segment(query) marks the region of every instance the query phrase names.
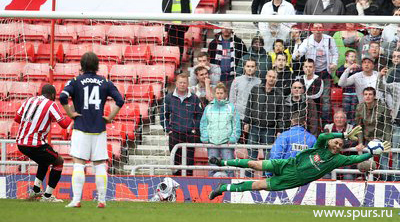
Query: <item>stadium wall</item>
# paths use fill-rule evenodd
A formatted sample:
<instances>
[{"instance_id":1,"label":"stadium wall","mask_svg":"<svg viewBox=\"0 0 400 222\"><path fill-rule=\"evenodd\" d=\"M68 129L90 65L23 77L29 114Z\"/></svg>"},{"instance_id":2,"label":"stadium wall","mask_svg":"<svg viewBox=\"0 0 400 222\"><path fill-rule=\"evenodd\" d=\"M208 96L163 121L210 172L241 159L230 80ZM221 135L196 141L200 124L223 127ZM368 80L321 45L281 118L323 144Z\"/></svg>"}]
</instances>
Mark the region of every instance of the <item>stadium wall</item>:
<instances>
[{"instance_id":1,"label":"stadium wall","mask_svg":"<svg viewBox=\"0 0 400 222\"><path fill-rule=\"evenodd\" d=\"M372 207L400 207L400 183L391 183L369 182L366 188L364 182L317 181L311 183L301 187L277 192L259 191L239 193L233 193L227 192L222 196L211 201L207 197L210 191L219 183L236 183L244 181L235 179L195 178L176 177L174 178L181 186L177 191L177 202L199 202L206 203L213 202L248 203L252 204L256 203L277 204L311 205L330 206L350 206L357 207L361 206ZM123 201L127 200L134 201L146 201L154 195L156 185L163 180L163 177L137 176L110 176L108 182L107 198L111 200ZM33 175L28 176L22 174L18 175L10 175L0 176L0 198L15 198L22 199L26 198L28 185L33 185L34 179ZM63 176L60 181L54 193L58 198L65 199L70 199L72 196L71 176ZM95 199L96 194L95 176L87 176L82 199L89 200ZM19 181L16 183L7 183L7 181Z\"/></svg>"}]
</instances>

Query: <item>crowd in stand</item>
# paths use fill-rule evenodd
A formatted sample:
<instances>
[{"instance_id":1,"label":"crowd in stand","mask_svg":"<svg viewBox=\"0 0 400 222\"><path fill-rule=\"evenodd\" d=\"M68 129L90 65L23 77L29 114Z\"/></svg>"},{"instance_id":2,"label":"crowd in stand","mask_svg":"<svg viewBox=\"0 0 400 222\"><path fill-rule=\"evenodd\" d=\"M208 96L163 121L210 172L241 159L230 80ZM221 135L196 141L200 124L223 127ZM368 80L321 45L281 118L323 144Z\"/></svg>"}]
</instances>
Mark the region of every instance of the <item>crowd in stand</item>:
<instances>
[{"instance_id":1,"label":"crowd in stand","mask_svg":"<svg viewBox=\"0 0 400 222\"><path fill-rule=\"evenodd\" d=\"M356 125L363 126L363 133L358 143L345 142L345 147L356 147L359 152L373 139L392 142L392 148L400 148L400 58L400 30L398 24L371 24L364 28L350 23L340 28L334 24L311 23L305 28L304 24L279 23L264 23L256 24L259 30L248 47L233 31L232 24L224 24L222 29L208 45L208 52L201 52L196 57L197 65L190 69L190 75L181 74L176 77L176 90L166 97L161 112L161 120L165 130L170 136L170 150L176 143L189 142L200 142L218 145L240 143L273 145L273 152L259 155L258 149L248 149L249 159L266 158L287 158L302 150L303 146L293 148L282 148L285 137L294 136L289 131L305 131L314 137L323 132L348 132ZM252 13L288 15L300 14L317 15L391 15L396 16L400 15L400 0L385 1L381 0L299 0L285 1L281 0L263 1L253 0ZM397 153L383 155L380 160L382 169L400 169L400 158ZM209 157L218 156L224 159L232 159L234 155L233 149L211 149L207 150ZM188 165L193 164L194 148L188 148ZM295 113L306 117L307 122L303 123L292 119ZM338 90L342 99L338 102L332 98L332 94ZM400 180L399 176L383 176L383 180ZM309 149L315 138L303 142ZM182 164L178 153L175 164ZM355 179L347 174L346 179ZM233 176L233 172L227 172L228 176ZM210 177L216 172L210 170ZM245 175L251 178L251 172Z\"/></svg>"}]
</instances>

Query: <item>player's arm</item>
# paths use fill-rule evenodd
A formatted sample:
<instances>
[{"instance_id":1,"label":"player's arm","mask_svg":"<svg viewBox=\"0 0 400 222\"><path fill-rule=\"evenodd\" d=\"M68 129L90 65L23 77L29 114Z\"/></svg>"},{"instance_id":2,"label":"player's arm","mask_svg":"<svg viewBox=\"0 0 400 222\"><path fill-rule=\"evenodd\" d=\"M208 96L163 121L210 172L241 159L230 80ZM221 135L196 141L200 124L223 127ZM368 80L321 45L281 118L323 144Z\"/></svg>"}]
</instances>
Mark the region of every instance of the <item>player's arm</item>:
<instances>
[{"instance_id":1,"label":"player's arm","mask_svg":"<svg viewBox=\"0 0 400 222\"><path fill-rule=\"evenodd\" d=\"M124 104L124 101L120 93L113 83L112 82L108 82L109 95L114 99L116 106L113 106L113 107L109 115L107 116L103 116L103 118L106 122L107 123L111 123L114 118L118 113Z\"/></svg>"},{"instance_id":2,"label":"player's arm","mask_svg":"<svg viewBox=\"0 0 400 222\"><path fill-rule=\"evenodd\" d=\"M50 108L49 111L50 118L54 120L64 129L68 128L68 127L72 121L73 120L69 117L64 117L56 103L53 102L53 103Z\"/></svg>"},{"instance_id":3,"label":"player's arm","mask_svg":"<svg viewBox=\"0 0 400 222\"><path fill-rule=\"evenodd\" d=\"M344 138L344 134L342 133L323 133L319 135L317 141L314 146L313 148L317 149L321 148L325 148L328 141L328 140L336 138Z\"/></svg>"},{"instance_id":4,"label":"player's arm","mask_svg":"<svg viewBox=\"0 0 400 222\"><path fill-rule=\"evenodd\" d=\"M362 162L369 159L373 156L371 153L363 153L365 154L357 155L349 155L351 156L340 155L341 161L338 162L342 162L341 163L339 167L344 166L350 165Z\"/></svg>"}]
</instances>

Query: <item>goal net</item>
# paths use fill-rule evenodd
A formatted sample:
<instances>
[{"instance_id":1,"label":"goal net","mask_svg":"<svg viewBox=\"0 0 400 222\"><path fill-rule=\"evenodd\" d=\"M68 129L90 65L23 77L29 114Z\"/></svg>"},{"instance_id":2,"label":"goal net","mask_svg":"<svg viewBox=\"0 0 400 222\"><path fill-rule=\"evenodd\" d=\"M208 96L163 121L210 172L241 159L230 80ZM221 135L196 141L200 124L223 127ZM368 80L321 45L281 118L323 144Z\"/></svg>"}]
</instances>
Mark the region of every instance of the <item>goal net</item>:
<instances>
[{"instance_id":1,"label":"goal net","mask_svg":"<svg viewBox=\"0 0 400 222\"><path fill-rule=\"evenodd\" d=\"M19 152L15 142L18 126L13 120L17 109L27 97L39 95L42 84L50 82L56 87L58 97L68 80L80 74L80 58L87 51L94 51L100 59L98 74L113 82L125 100L125 104L112 123L107 125L108 170L109 176L107 196L108 200L149 200L154 196L158 184L166 177L170 177L180 184L177 193L177 202L210 202L206 195L220 183L232 183L247 180L260 180L273 175L267 173L233 169L219 170L208 163L208 156L218 156L225 159L237 158L259 160L295 157L296 153L313 146L320 133L348 131L357 124L364 127L363 140L359 142L345 141L343 155L355 155L361 152L354 149L360 143L365 146L375 138L392 142L393 148L399 148L399 83L400 45L398 39L386 39L384 31L394 25L348 23L344 24L300 23L198 22L110 21L85 19L77 20L60 19L55 22L53 34L51 20L2 19L0 25L0 122L1 152L0 179L5 181L5 187L0 192L0 197L25 198L34 180L38 166ZM359 172L356 165L347 166L326 175L320 180L298 188L277 192L260 192L228 193L212 202L297 204L375 206L397 206L400 202L398 179L399 162L398 150L394 149L360 169L377 168L369 174ZM65 160L63 175L55 193L58 198L70 199L72 195L71 182L72 160L69 155L72 126L65 130L53 122L49 137L54 148ZM93 168L89 162L85 169L87 175L83 198L92 199L96 197ZM365 96L367 86L376 90L371 103ZM116 105L109 99L104 108L105 116ZM387 71L383 77L379 74L382 69ZM221 101L215 91L223 94ZM57 105L65 114L57 98ZM223 82L225 88L217 83Z\"/></svg>"}]
</instances>

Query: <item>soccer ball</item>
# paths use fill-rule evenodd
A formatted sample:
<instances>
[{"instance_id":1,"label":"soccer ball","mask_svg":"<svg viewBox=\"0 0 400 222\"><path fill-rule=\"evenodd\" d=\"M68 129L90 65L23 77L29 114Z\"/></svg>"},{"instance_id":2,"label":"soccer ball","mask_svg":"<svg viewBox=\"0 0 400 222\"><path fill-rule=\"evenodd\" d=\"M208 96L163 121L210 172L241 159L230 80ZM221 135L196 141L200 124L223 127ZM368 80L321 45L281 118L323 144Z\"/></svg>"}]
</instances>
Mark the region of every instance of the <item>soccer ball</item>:
<instances>
[{"instance_id":1,"label":"soccer ball","mask_svg":"<svg viewBox=\"0 0 400 222\"><path fill-rule=\"evenodd\" d=\"M374 154L379 154L383 152L384 148L382 141L375 139L371 141L370 141L367 146L370 151Z\"/></svg>"},{"instance_id":2,"label":"soccer ball","mask_svg":"<svg viewBox=\"0 0 400 222\"><path fill-rule=\"evenodd\" d=\"M359 171L363 173L368 172L375 170L376 170L377 167L376 162L371 159L367 160L357 164L357 167Z\"/></svg>"}]
</instances>

